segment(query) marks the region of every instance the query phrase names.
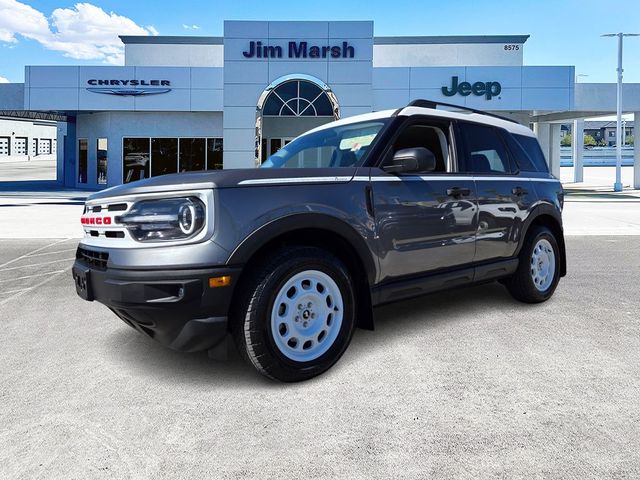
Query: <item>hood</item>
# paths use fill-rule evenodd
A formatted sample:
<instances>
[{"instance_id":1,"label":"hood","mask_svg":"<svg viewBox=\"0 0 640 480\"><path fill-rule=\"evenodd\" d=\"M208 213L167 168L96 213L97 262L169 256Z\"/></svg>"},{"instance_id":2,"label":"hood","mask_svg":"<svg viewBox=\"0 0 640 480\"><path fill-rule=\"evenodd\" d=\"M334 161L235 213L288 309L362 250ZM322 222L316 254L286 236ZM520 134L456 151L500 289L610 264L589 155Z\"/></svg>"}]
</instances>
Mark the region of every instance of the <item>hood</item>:
<instances>
[{"instance_id":1,"label":"hood","mask_svg":"<svg viewBox=\"0 0 640 480\"><path fill-rule=\"evenodd\" d=\"M203 190L217 188L245 188L249 187L300 184L329 183L346 183L352 179L356 171L355 167L345 168L258 168L234 169L184 173L164 175L112 187L90 195L87 200L92 200L145 193L166 192L178 190Z\"/></svg>"}]
</instances>

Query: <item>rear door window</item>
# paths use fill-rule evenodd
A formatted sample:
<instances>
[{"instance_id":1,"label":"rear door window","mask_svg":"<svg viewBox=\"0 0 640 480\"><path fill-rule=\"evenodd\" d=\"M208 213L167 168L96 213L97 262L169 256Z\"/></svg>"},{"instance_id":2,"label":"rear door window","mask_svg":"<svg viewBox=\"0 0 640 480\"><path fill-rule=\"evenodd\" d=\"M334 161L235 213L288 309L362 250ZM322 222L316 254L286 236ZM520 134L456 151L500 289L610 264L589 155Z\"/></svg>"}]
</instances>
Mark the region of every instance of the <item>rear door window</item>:
<instances>
[{"instance_id":1,"label":"rear door window","mask_svg":"<svg viewBox=\"0 0 640 480\"><path fill-rule=\"evenodd\" d=\"M463 168L463 172L474 173L499 174L506 174L511 173L511 170L507 148L495 129L491 126L469 123L461 123L460 126L466 154Z\"/></svg>"},{"instance_id":2,"label":"rear door window","mask_svg":"<svg viewBox=\"0 0 640 480\"><path fill-rule=\"evenodd\" d=\"M537 169L524 149L513 137L513 135L506 131L500 129L501 136L506 143L510 152L513 161L519 171L524 172L536 172Z\"/></svg>"},{"instance_id":3,"label":"rear door window","mask_svg":"<svg viewBox=\"0 0 640 480\"><path fill-rule=\"evenodd\" d=\"M535 168L533 171L548 173L549 171L548 166L543 153L536 138L523 135L514 134L513 137L524 150Z\"/></svg>"}]
</instances>

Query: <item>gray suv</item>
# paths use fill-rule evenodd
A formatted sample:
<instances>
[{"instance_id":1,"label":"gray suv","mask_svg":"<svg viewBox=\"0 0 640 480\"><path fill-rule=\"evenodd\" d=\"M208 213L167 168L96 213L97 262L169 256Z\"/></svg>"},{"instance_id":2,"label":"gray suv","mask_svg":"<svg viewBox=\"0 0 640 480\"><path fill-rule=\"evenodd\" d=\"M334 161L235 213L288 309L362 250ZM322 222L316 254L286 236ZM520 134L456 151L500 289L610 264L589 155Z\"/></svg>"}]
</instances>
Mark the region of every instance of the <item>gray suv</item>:
<instances>
[{"instance_id":1,"label":"gray suv","mask_svg":"<svg viewBox=\"0 0 640 480\"><path fill-rule=\"evenodd\" d=\"M261 374L282 381L301 381L327 371L345 351L356 327L373 329L373 306L444 289L497 280L519 301L534 303L549 299L567 268L562 226L563 189L559 181L550 174L536 138L530 129L507 119L474 110L446 111L423 99L401 109L368 114L337 121L305 133L268 158L260 168L186 173L156 177L104 190L89 197L81 220L85 234L78 247L73 272L77 293L86 300L102 302L132 328L174 349L185 351L216 349L230 332L240 352Z\"/></svg>"}]
</instances>

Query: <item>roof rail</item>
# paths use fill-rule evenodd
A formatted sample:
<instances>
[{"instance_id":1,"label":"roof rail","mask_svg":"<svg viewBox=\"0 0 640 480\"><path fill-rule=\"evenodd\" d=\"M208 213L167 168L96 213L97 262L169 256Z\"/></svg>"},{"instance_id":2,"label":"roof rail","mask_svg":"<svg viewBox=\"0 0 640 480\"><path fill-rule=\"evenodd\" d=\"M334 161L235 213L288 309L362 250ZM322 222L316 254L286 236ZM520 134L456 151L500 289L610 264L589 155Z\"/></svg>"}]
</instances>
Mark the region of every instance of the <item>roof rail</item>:
<instances>
[{"instance_id":1,"label":"roof rail","mask_svg":"<svg viewBox=\"0 0 640 480\"><path fill-rule=\"evenodd\" d=\"M470 112L489 116L507 121L518 124L520 124L520 122L510 118L480 110L468 107L438 101L434 101L422 99L417 99L410 102L406 107L417 107L437 109L437 106L441 106L450 107Z\"/></svg>"}]
</instances>

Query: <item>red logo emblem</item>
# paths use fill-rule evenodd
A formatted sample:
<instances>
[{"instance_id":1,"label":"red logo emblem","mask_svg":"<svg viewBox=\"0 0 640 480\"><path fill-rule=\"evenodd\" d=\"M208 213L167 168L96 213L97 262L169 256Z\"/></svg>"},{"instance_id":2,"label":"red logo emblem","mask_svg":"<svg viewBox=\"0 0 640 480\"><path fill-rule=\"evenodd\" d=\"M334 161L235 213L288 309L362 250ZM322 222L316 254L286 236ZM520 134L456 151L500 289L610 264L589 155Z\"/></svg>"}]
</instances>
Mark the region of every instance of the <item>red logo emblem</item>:
<instances>
[{"instance_id":1,"label":"red logo emblem","mask_svg":"<svg viewBox=\"0 0 640 480\"><path fill-rule=\"evenodd\" d=\"M85 216L81 217L81 224L86 225L111 225L112 221L111 217L83 217Z\"/></svg>"}]
</instances>

